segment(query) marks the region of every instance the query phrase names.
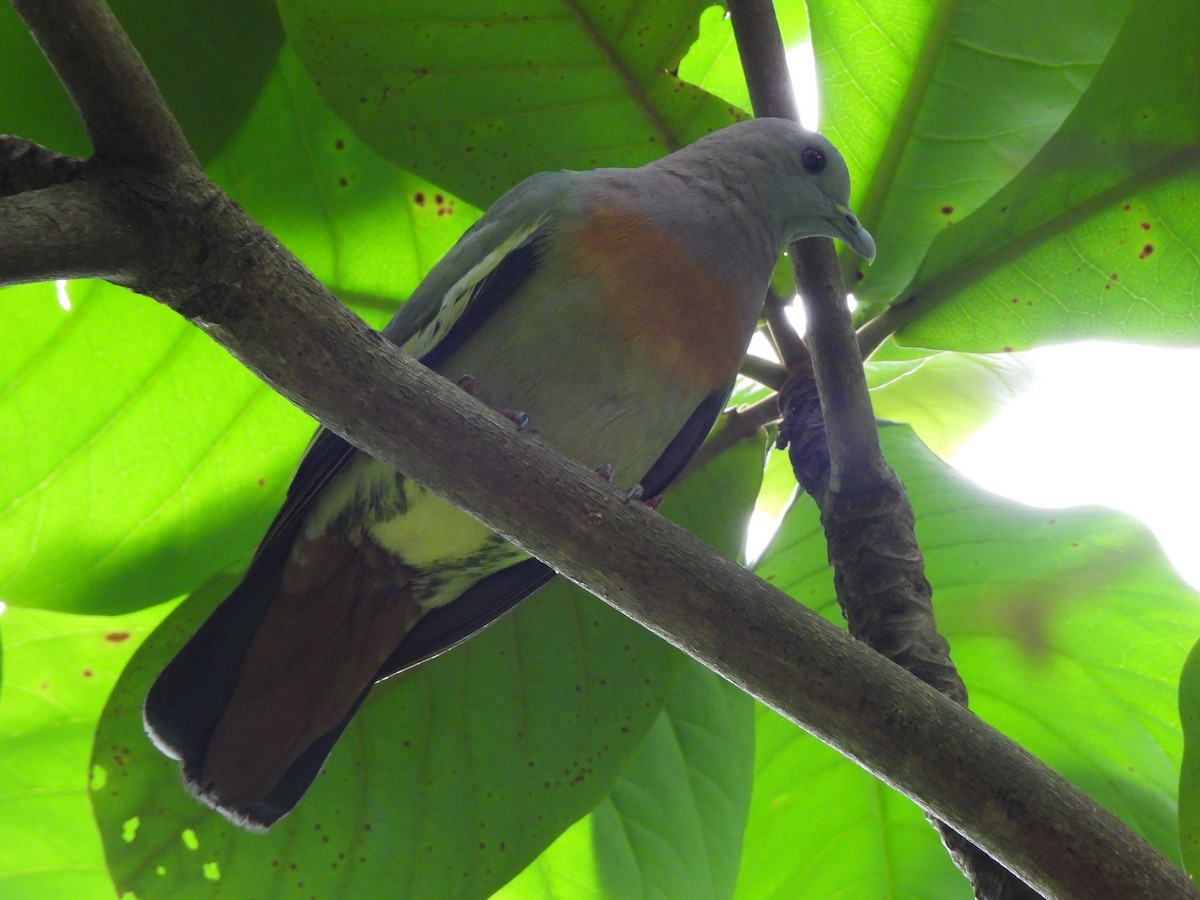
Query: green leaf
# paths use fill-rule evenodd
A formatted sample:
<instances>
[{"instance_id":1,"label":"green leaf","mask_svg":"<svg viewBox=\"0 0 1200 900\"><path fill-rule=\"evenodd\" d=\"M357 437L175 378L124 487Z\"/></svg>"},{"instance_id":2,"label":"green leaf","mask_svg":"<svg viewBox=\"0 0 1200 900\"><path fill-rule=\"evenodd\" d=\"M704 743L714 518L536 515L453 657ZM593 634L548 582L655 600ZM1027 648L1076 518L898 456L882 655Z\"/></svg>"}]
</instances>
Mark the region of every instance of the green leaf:
<instances>
[{"instance_id":1,"label":"green leaf","mask_svg":"<svg viewBox=\"0 0 1200 900\"><path fill-rule=\"evenodd\" d=\"M118 674L145 635L160 621L167 610L161 607L121 617L87 617L9 608L2 614L5 685L0 712L0 799L5 813L0 819L0 893L9 900L112 896L112 886L88 803L89 758L96 722Z\"/></svg>"},{"instance_id":2,"label":"green leaf","mask_svg":"<svg viewBox=\"0 0 1200 900\"><path fill-rule=\"evenodd\" d=\"M968 884L952 863L919 809L913 803L779 715L761 705L757 707L754 791L736 896L749 899L763 897L848 897L937 898L941 900L969 899L973 896Z\"/></svg>"},{"instance_id":3,"label":"green leaf","mask_svg":"<svg viewBox=\"0 0 1200 900\"><path fill-rule=\"evenodd\" d=\"M735 109L670 74L696 37L698 17L708 0L670 0L666 2L590 0L565 6L548 0L515 6L499 0L449 0L438 5L390 0L347 0L336 4L307 0L279 0L288 35L326 101L369 146L402 168L417 172L475 204L485 206L522 178L544 170L640 165L735 120Z\"/></svg>"},{"instance_id":4,"label":"green leaf","mask_svg":"<svg viewBox=\"0 0 1200 900\"><path fill-rule=\"evenodd\" d=\"M679 78L725 100L738 110L749 114L751 110L750 98L729 14L723 6L713 5L703 10L700 16L698 37L679 63L677 73ZM777 4L775 10L785 47L793 48L807 37L808 29L807 15L803 3L789 2Z\"/></svg>"},{"instance_id":5,"label":"green leaf","mask_svg":"<svg viewBox=\"0 0 1200 900\"><path fill-rule=\"evenodd\" d=\"M10 604L79 612L120 613L158 603L191 589L214 571L246 557L281 498L288 474L311 431L310 421L269 390L201 332L164 307L101 282L70 283L71 311L60 309L53 284L7 288L0 295L6 325L0 341L0 433L23 436L7 443L0 473L0 547L0 593Z\"/></svg>"},{"instance_id":6,"label":"green leaf","mask_svg":"<svg viewBox=\"0 0 1200 900\"><path fill-rule=\"evenodd\" d=\"M147 643L120 680L97 734L95 764L106 771L110 789L94 795L96 816L117 886L142 896L208 896L210 872L219 872L223 889L240 896L271 896L303 885L323 896L336 885L357 896L485 896L519 870L564 828L603 798L621 760L633 751L674 684L679 660L661 642L600 603L563 583L554 584L484 634L408 676L387 681L372 693L301 805L266 836L246 833L196 803L182 788L177 765L157 752L142 733L139 705L152 678L232 584L224 578L197 593ZM126 822L139 821L136 838L128 840Z\"/></svg>"},{"instance_id":7,"label":"green leaf","mask_svg":"<svg viewBox=\"0 0 1200 900\"><path fill-rule=\"evenodd\" d=\"M143 607L191 591L215 572L246 560L280 503L291 472L316 426L186 321L150 300L100 282L69 284L70 312L61 309L52 284L24 286L0 290L0 311L6 323L0 339L0 434L23 434L23 441L7 443L0 473L0 545L14 549L0 557L0 593L9 603L79 612L119 612ZM284 52L251 118L210 167L211 174L333 288L356 301L356 308L379 326L479 213L421 180L396 170L363 147L320 101L292 54Z\"/></svg>"},{"instance_id":8,"label":"green leaf","mask_svg":"<svg viewBox=\"0 0 1200 900\"><path fill-rule=\"evenodd\" d=\"M1184 735L1184 750L1180 771L1179 794L1179 841L1183 863L1194 881L1200 872L1200 641L1189 652L1181 675L1179 693L1180 716Z\"/></svg>"},{"instance_id":9,"label":"green leaf","mask_svg":"<svg viewBox=\"0 0 1200 900\"><path fill-rule=\"evenodd\" d=\"M1114 40L1132 0L1101 5L1085 0L1061 0L1052 4L997 4L982 0L933 4L920 0L828 0L811 5L811 23L822 101L822 131L839 147L851 167L853 207L875 238L880 255L869 271L847 257L848 279L861 303L875 308L902 296L934 238L981 206L1036 154L1073 109ZM853 275L861 270L866 277L856 284Z\"/></svg>"},{"instance_id":10,"label":"green leaf","mask_svg":"<svg viewBox=\"0 0 1200 900\"><path fill-rule=\"evenodd\" d=\"M1200 61L1200 6L1160 0L1142 0L1131 14L1110 54L1072 115L1037 157L986 205L937 240L905 296L915 296L925 315L900 334L906 343L990 352L1091 336L1193 345L1200 337L1195 308L1195 288L1200 276L1200 230L1196 229L1195 198L1200 192Z\"/></svg>"},{"instance_id":11,"label":"green leaf","mask_svg":"<svg viewBox=\"0 0 1200 900\"><path fill-rule=\"evenodd\" d=\"M298 256L313 273L375 327L381 327L437 261L480 215L479 211L416 176L393 167L367 148L323 103L290 46L286 45L251 117L225 151L208 167L209 175Z\"/></svg>"},{"instance_id":12,"label":"green leaf","mask_svg":"<svg viewBox=\"0 0 1200 900\"><path fill-rule=\"evenodd\" d=\"M111 7L141 55L195 151L203 162L216 154L254 107L285 36L273 0L206 0L202 4L180 0L111 0Z\"/></svg>"},{"instance_id":13,"label":"green leaf","mask_svg":"<svg viewBox=\"0 0 1200 900\"><path fill-rule=\"evenodd\" d=\"M1179 580L1146 528L1125 515L1094 508L1049 511L1026 507L982 491L929 453L906 427L881 428L887 459L909 490L940 627L970 691L972 710L1091 794L1170 858L1177 858L1175 823L1177 766L1183 749L1174 692L1185 655L1200 626L1200 598ZM739 887L749 896L796 895L801 886L820 897L853 890L856 895L946 896L936 836L884 788L795 728L765 712L760 715L756 784ZM839 621L823 535L811 502L796 503L757 571L764 578L835 621ZM783 855L808 863L779 867Z\"/></svg>"},{"instance_id":14,"label":"green leaf","mask_svg":"<svg viewBox=\"0 0 1200 900\"><path fill-rule=\"evenodd\" d=\"M204 161L213 156L240 125L258 97L284 35L272 0L207 0L203 4L175 0L114 0L109 4L142 55L198 156ZM0 131L27 137L60 152L78 156L90 155L90 145L77 112L15 11L7 4L0 8L0 58L4 58L4 90L0 91Z\"/></svg>"},{"instance_id":15,"label":"green leaf","mask_svg":"<svg viewBox=\"0 0 1200 900\"><path fill-rule=\"evenodd\" d=\"M866 370L873 405L877 417L909 423L929 448L943 458L948 457L973 434L1031 386L1033 375L1029 362L1021 354L998 354L988 355L922 351L907 353L889 353L890 356L907 356L901 359L881 359L877 356L867 363Z\"/></svg>"},{"instance_id":16,"label":"green leaf","mask_svg":"<svg viewBox=\"0 0 1200 900\"><path fill-rule=\"evenodd\" d=\"M141 732L140 705L152 678L233 585L223 577L195 594L148 641L128 667L113 694L97 735L95 765L105 772L110 787L93 798L113 877L120 889L144 896L207 896L215 872L225 889L238 895L269 895L302 884L322 895L336 888L364 897L399 892L409 896L487 896L519 871L572 822L589 811L605 796L672 692L684 656L574 586L557 581L478 637L407 676L391 679L372 692L301 805L266 836L244 833L191 799L181 788L177 765L156 752ZM743 465L741 476L727 466L712 466L670 493L670 509L709 538L734 545L757 488L758 475ZM127 823L137 819L139 829L130 840ZM752 450L761 471L761 443Z\"/></svg>"},{"instance_id":17,"label":"green leaf","mask_svg":"<svg viewBox=\"0 0 1200 900\"><path fill-rule=\"evenodd\" d=\"M749 696L689 659L677 687L614 789L591 814L571 827L520 875L494 895L495 900L528 900L561 897L662 897L715 898L731 896L738 869L742 838L752 783L754 705Z\"/></svg>"}]
</instances>

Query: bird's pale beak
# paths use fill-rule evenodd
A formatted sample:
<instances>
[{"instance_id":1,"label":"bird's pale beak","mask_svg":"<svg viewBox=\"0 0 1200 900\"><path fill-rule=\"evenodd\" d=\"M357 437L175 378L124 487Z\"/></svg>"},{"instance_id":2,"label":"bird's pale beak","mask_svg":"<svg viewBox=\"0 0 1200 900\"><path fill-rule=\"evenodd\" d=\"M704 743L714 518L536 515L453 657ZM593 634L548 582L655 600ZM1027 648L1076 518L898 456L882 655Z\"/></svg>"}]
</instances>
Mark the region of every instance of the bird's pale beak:
<instances>
[{"instance_id":1,"label":"bird's pale beak","mask_svg":"<svg viewBox=\"0 0 1200 900\"><path fill-rule=\"evenodd\" d=\"M876 255L876 246L873 237L861 224L852 211L847 207L838 204L837 210L842 219L838 223L842 239L853 251L867 260L868 264L872 263Z\"/></svg>"}]
</instances>

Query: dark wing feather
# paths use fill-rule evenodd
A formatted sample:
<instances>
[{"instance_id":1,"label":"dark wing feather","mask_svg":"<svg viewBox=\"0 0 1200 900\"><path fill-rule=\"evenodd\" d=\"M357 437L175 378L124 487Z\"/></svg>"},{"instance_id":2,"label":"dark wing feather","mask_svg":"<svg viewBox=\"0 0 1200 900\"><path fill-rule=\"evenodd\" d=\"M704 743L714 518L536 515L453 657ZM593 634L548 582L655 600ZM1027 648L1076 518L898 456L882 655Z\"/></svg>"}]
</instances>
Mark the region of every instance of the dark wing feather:
<instances>
[{"instance_id":1,"label":"dark wing feather","mask_svg":"<svg viewBox=\"0 0 1200 900\"><path fill-rule=\"evenodd\" d=\"M259 546L242 581L216 609L161 673L148 692L143 712L146 725L157 745L174 758L185 759L194 754L196 748L206 744L239 678L241 664L277 590L281 571L309 506L321 489L349 461L355 449L331 431L320 430L302 461L287 492L287 498Z\"/></svg>"},{"instance_id":2,"label":"dark wing feather","mask_svg":"<svg viewBox=\"0 0 1200 900\"><path fill-rule=\"evenodd\" d=\"M641 482L644 497L648 499L663 493L679 475L709 434L717 417L723 410L733 389L731 388L711 394L697 407L680 431L656 461Z\"/></svg>"}]
</instances>

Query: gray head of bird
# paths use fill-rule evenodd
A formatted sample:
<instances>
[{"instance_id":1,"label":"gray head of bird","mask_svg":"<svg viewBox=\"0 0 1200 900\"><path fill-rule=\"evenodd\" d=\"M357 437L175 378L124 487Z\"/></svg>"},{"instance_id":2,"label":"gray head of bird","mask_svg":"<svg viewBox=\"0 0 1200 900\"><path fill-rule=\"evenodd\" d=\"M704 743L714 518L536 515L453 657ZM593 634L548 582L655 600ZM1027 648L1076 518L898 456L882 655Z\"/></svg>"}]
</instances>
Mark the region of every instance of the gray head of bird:
<instances>
[{"instance_id":1,"label":"gray head of bird","mask_svg":"<svg viewBox=\"0 0 1200 900\"><path fill-rule=\"evenodd\" d=\"M707 163L723 168L730 185L753 202L786 244L805 237L824 236L841 240L856 253L872 263L876 252L874 240L849 207L850 181L847 165L838 150L826 138L787 119L757 118L721 129L678 151L675 155L705 158Z\"/></svg>"}]
</instances>

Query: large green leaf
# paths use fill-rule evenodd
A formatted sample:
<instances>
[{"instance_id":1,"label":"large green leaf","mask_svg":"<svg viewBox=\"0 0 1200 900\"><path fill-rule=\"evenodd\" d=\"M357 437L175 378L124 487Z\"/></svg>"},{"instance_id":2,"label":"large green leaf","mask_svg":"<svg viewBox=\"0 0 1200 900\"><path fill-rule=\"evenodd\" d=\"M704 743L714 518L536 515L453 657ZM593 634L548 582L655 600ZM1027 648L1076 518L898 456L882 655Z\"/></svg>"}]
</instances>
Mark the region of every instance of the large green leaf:
<instances>
[{"instance_id":1,"label":"large green leaf","mask_svg":"<svg viewBox=\"0 0 1200 900\"><path fill-rule=\"evenodd\" d=\"M375 326L382 326L435 263L479 216L481 212L423 180L383 161L354 136L353 132L325 107L289 45L285 47L252 115L223 153L207 168L213 178L306 264L313 273Z\"/></svg>"},{"instance_id":2,"label":"large green leaf","mask_svg":"<svg viewBox=\"0 0 1200 900\"><path fill-rule=\"evenodd\" d=\"M609 796L587 817L576 823L516 878L495 895L496 900L533 900L537 898L663 897L716 898L731 896L740 860L741 842L750 796L753 765L753 703L747 695L689 659L674 692Z\"/></svg>"},{"instance_id":3,"label":"large green leaf","mask_svg":"<svg viewBox=\"0 0 1200 900\"><path fill-rule=\"evenodd\" d=\"M1100 509L1038 510L986 493L933 457L905 427L889 426L881 429L887 458L909 490L940 626L969 690L974 711L1080 786L1170 857L1175 858L1176 776L1182 745L1174 693L1183 660L1200 625L1200 598L1180 581L1145 528L1128 516ZM758 766L740 885L747 896L849 893L864 896L952 896L935 835L884 788L770 712L759 717ZM766 579L834 620L839 620L819 522L811 503L798 502L757 570ZM813 863L779 867L784 854Z\"/></svg>"},{"instance_id":4,"label":"large green leaf","mask_svg":"<svg viewBox=\"0 0 1200 900\"><path fill-rule=\"evenodd\" d=\"M992 200L933 244L913 283L905 291L926 314L900 335L907 343L991 352L1087 336L1175 343L1200 341L1196 288L1200 278L1200 231L1195 210L1200 187L1200 80L1200 5L1160 0L1141 0L1079 105L1042 152Z\"/></svg>"},{"instance_id":5,"label":"large green leaf","mask_svg":"<svg viewBox=\"0 0 1200 900\"><path fill-rule=\"evenodd\" d=\"M48 897L112 897L112 888L88 800L89 772L88 760L96 724L113 683L132 653L167 611L162 607L119 617L88 617L10 608L2 615L5 680L0 713L0 799L0 894L8 900L41 900Z\"/></svg>"},{"instance_id":6,"label":"large green leaf","mask_svg":"<svg viewBox=\"0 0 1200 900\"><path fill-rule=\"evenodd\" d=\"M670 0L666 2L591 0L568 4L543 0L516 5L498 0L447 0L436 5L410 0L346 0L337 4L309 0L279 0L286 30L323 96L367 144L399 166L421 174L475 204L486 205L519 180L537 171L639 165L735 120L735 109L671 74L696 36L698 17L708 0Z\"/></svg>"},{"instance_id":7,"label":"large green leaf","mask_svg":"<svg viewBox=\"0 0 1200 900\"><path fill-rule=\"evenodd\" d=\"M202 162L216 154L253 108L272 69L274 57L285 36L273 0L205 0L202 4L183 0L110 0L110 5L143 58Z\"/></svg>"},{"instance_id":8,"label":"large green leaf","mask_svg":"<svg viewBox=\"0 0 1200 900\"><path fill-rule=\"evenodd\" d=\"M700 14L698 37L678 65L677 74L679 78L723 99L739 110L749 113L751 106L750 96L733 30L730 16L723 6L711 5ZM808 24L805 5L798 2L783 2L775 5L775 11L785 47L791 48L797 45L807 36Z\"/></svg>"},{"instance_id":9,"label":"large green leaf","mask_svg":"<svg viewBox=\"0 0 1200 900\"><path fill-rule=\"evenodd\" d=\"M211 340L168 309L105 283L69 284L70 312L61 309L52 284L0 290L0 309L7 326L0 334L0 433L24 436L6 444L0 475L0 547L0 594L10 603L74 611L115 612L145 606L192 590L216 571L247 558L282 499L283 489L315 424L258 381ZM378 326L479 213L377 158L325 109L291 54L285 51L250 119L210 167L213 176L335 289L347 295Z\"/></svg>"},{"instance_id":10,"label":"large green leaf","mask_svg":"<svg viewBox=\"0 0 1200 900\"><path fill-rule=\"evenodd\" d=\"M81 612L121 612L160 602L190 590L212 572L245 556L265 527L285 488L288 473L312 428L310 423L191 325L166 308L104 283L69 284L70 312L59 308L53 285L32 285L0 291L0 306L6 322L0 344L0 432L23 439L6 442L0 480L0 593L11 604Z\"/></svg>"},{"instance_id":11,"label":"large green leaf","mask_svg":"<svg viewBox=\"0 0 1200 900\"><path fill-rule=\"evenodd\" d=\"M323 897L338 891L357 896L486 896L517 873L563 830L604 798L670 696L684 656L574 586L556 582L477 638L408 675L390 680L372 693L301 805L265 837L241 831L189 798L180 785L177 765L156 752L142 733L140 703L153 677L232 585L220 578L185 602L134 658L114 691L97 736L94 762L107 784L93 799L115 883L145 898L207 896L214 878L237 896L272 895L300 883ZM761 443L749 448L758 468L744 465L747 453L723 455L669 494L669 511L704 536L736 551L759 482Z\"/></svg>"},{"instance_id":12,"label":"large green leaf","mask_svg":"<svg viewBox=\"0 0 1200 900\"><path fill-rule=\"evenodd\" d=\"M998 4L983 0L943 3L912 0L826 0L811 5L811 25L822 98L822 128L849 160L853 181L852 204L877 241L880 256L855 291L860 300L874 307L899 296L923 260L931 241L950 225L961 222L1021 170L1070 113L1112 44L1132 0L1097 5L1089 0L1058 0L1051 4Z\"/></svg>"},{"instance_id":13,"label":"large green leaf","mask_svg":"<svg viewBox=\"0 0 1200 900\"><path fill-rule=\"evenodd\" d=\"M765 897L872 898L967 900L973 895L968 884L952 863L917 806L774 712L759 705L756 720L757 741L753 797L736 897L752 900Z\"/></svg>"}]
</instances>

